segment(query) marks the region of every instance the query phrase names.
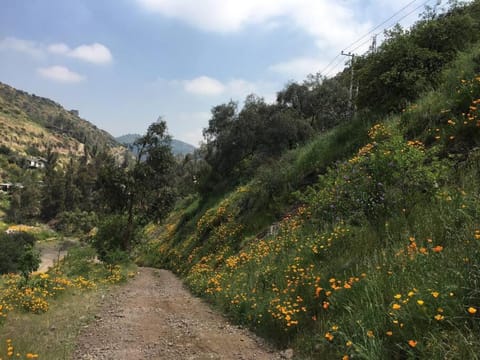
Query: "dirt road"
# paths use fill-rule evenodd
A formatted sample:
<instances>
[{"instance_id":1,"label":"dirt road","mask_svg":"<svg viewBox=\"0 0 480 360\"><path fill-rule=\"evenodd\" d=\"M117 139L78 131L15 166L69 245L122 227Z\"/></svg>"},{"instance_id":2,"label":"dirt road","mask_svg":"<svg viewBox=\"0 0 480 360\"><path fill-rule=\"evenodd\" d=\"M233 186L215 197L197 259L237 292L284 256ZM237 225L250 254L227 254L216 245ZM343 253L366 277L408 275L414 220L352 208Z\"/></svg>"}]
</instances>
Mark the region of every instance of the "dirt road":
<instances>
[{"instance_id":1,"label":"dirt road","mask_svg":"<svg viewBox=\"0 0 480 360\"><path fill-rule=\"evenodd\" d=\"M279 355L268 349L266 345L247 331L230 324L222 317L214 312L200 300L194 297L185 289L180 281L170 271L145 268L141 268L138 275L125 286L120 287L104 299L102 308L95 321L85 328L79 338L73 359L114 359L118 360L163 359L170 360L231 359L256 360L279 359Z\"/></svg>"}]
</instances>

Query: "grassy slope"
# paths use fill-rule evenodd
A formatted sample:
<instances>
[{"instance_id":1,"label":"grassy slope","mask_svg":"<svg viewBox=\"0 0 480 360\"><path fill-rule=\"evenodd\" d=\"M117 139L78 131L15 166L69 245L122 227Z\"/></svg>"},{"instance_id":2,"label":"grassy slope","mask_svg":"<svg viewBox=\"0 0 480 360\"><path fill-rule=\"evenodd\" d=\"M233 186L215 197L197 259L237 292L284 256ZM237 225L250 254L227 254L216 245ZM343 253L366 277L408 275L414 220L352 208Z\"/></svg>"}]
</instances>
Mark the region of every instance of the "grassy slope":
<instances>
[{"instance_id":1,"label":"grassy slope","mask_svg":"<svg viewBox=\"0 0 480 360\"><path fill-rule=\"evenodd\" d=\"M346 357L368 359L443 358L476 359L480 353L480 151L480 110L480 46L461 55L449 70L445 71L443 85L420 99L401 115L376 125L367 133L367 125L361 121L335 129L303 148L290 153L273 166L260 171L251 182L218 199L184 201L162 228L150 227L146 232L152 240L141 249L139 260L151 264L170 267L183 275L190 288L222 309L236 321L244 324L283 346L293 346L300 357L330 359ZM309 189L304 188L306 178L312 183L312 174L322 174ZM286 215L268 231L268 225L282 213Z\"/></svg>"},{"instance_id":2,"label":"grassy slope","mask_svg":"<svg viewBox=\"0 0 480 360\"><path fill-rule=\"evenodd\" d=\"M83 152L83 144L72 138L52 133L40 125L30 121L26 114L7 115L4 113L0 115L0 127L2 134L0 138L0 144L4 145L13 151L20 154L26 155L27 148L34 147L43 152L47 151L48 146L52 146L63 156L70 154L80 156Z\"/></svg>"},{"instance_id":3,"label":"grassy slope","mask_svg":"<svg viewBox=\"0 0 480 360\"><path fill-rule=\"evenodd\" d=\"M11 117L15 119L25 117L32 122L50 129L51 132L63 135L67 135L77 140L82 142L86 141L89 146L114 147L118 145L114 138L109 134L71 112L66 110L60 105L51 100L18 90L5 84L0 83L0 112L5 116Z\"/></svg>"},{"instance_id":4,"label":"grassy slope","mask_svg":"<svg viewBox=\"0 0 480 360\"><path fill-rule=\"evenodd\" d=\"M111 135L97 128L89 122L66 110L58 104L48 99L29 94L4 84L0 83L0 146L4 146L17 155L24 157L32 153L45 153L49 146L60 155L60 161L66 162L70 155L81 156L84 152L84 144L92 148L110 148L113 154L118 155L124 151L123 147L119 145ZM5 177L9 176L9 172L6 155L0 154L1 167Z\"/></svg>"}]
</instances>

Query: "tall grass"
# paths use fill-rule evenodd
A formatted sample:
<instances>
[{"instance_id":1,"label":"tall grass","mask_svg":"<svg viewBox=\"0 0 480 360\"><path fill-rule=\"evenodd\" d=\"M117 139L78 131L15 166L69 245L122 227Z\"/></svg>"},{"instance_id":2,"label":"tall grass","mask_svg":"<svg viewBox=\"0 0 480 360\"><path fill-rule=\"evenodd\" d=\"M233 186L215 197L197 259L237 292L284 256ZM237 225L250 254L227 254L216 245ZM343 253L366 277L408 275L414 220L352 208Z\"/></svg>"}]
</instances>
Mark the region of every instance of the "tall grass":
<instances>
[{"instance_id":1,"label":"tall grass","mask_svg":"<svg viewBox=\"0 0 480 360\"><path fill-rule=\"evenodd\" d=\"M150 243L147 251L160 261L156 265L169 267L181 273L192 290L210 301L239 323L245 324L281 347L293 346L299 358L339 359L478 358L480 353L480 290L480 152L476 146L480 116L480 78L476 70L479 49L462 56L445 75L446 87L428 94L400 115L374 125L358 120L324 134L304 147L288 153L276 163L259 171L251 182L202 207L194 201L186 210L178 209Z\"/></svg>"}]
</instances>

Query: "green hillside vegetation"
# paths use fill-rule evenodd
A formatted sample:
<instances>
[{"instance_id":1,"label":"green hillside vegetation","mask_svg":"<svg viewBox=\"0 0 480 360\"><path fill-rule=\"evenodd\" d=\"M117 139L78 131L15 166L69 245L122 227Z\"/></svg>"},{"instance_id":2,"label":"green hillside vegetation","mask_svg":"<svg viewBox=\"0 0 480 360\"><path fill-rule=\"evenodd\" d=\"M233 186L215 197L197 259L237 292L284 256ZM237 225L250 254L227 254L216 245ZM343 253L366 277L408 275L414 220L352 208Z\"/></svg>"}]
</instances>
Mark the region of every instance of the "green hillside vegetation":
<instances>
[{"instance_id":1,"label":"green hillside vegetation","mask_svg":"<svg viewBox=\"0 0 480 360\"><path fill-rule=\"evenodd\" d=\"M204 157L194 160L197 192L184 198L161 226L151 224L144 229L149 240L136 248L138 263L172 269L182 276L192 291L205 298L239 324L243 324L282 347L292 347L299 358L340 359L386 359L427 358L478 359L480 352L480 225L479 221L480 155L478 148L480 141L480 2L475 1L467 5L455 5L444 14L431 10L409 31L396 28L377 51L363 56L354 64L360 86L354 115L348 107L349 69L329 80L313 76L301 84L291 83L278 94L277 103L270 105L255 97L249 97L240 112L233 102L213 107L209 126L204 132L207 142L202 149Z\"/></svg>"}]
</instances>

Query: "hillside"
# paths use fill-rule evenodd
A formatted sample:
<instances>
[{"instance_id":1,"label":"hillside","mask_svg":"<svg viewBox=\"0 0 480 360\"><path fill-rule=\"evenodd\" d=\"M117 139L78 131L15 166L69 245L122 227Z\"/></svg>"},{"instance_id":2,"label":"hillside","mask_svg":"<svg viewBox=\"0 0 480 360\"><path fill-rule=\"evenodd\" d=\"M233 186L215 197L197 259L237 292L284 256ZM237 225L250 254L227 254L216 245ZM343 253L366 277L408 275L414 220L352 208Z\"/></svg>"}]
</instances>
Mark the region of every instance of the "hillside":
<instances>
[{"instance_id":1,"label":"hillside","mask_svg":"<svg viewBox=\"0 0 480 360\"><path fill-rule=\"evenodd\" d=\"M58 358L47 355L51 346L65 343L61 336L70 337L60 359L69 356L77 335L78 355L123 358L151 356L175 358L205 356L238 359L262 356L263 350L257 348L252 354L229 349L225 335L233 329L217 321L211 323L184 292L169 271L179 276L192 293L220 312L234 324L263 338L284 359L400 360L409 359L480 359L480 0L466 2L450 1L444 6L428 7L412 28L390 27L379 47L353 58L343 71L330 78L315 73L302 82L288 82L271 103L252 93L242 103L232 100L212 107L202 146L190 156L173 157L165 119L158 119L140 139L140 161L129 161L130 153L125 150L122 163L106 152L92 150L110 142L97 134L88 140L80 136L94 131L72 111L68 112L55 103L4 86L1 105L3 144L0 148L0 170L15 175L11 189L0 193L0 207L6 223L0 223L1 266L0 291L0 325L11 338L0 341L0 358L11 357L15 352L32 354L32 343L39 342L39 357ZM34 250L35 241L46 239L52 231L39 222L53 226L61 238L79 237L80 246L72 248L59 265L46 274L32 274L39 262ZM49 151L45 171L15 164L17 158L43 155L52 145L62 149L65 161L71 152L81 155L82 146L91 151L60 165ZM135 276L129 284L109 293L96 317L81 290L111 290L108 286ZM34 332L31 313L44 322ZM129 270L133 262L140 266L161 269ZM65 312L62 322L48 316ZM133 141L139 135L129 134L120 141ZM77 329L64 333L71 324ZM23 320L16 317L23 308Z\"/></svg>"},{"instance_id":2,"label":"hillside","mask_svg":"<svg viewBox=\"0 0 480 360\"><path fill-rule=\"evenodd\" d=\"M183 277L191 290L225 312L233 320L252 329L281 347L292 348L297 359L477 359L480 352L480 191L480 46L477 35L480 2L473 2L470 6L457 8L448 13L420 23L411 31L395 33L378 51L359 60L358 71L365 97L358 97L358 113L348 121L338 121L324 131L258 166L257 158L265 159L265 147L259 148L240 124L251 113L250 124L259 117L286 110L282 103L269 107L254 99L237 115L230 104L215 107L211 113L222 127L206 129L212 135L210 165L213 169L200 191L183 199L162 226L152 224L144 230L150 240L137 248L138 263L171 269ZM283 101L313 123L315 119L307 106L309 87L294 84L278 94L277 101ZM253 149L242 154L229 145L233 128L234 137ZM445 36L446 41L432 42L431 37ZM423 67L428 59L435 60L430 68ZM346 78L347 70L337 78Z\"/></svg>"},{"instance_id":3,"label":"hillside","mask_svg":"<svg viewBox=\"0 0 480 360\"><path fill-rule=\"evenodd\" d=\"M171 143L172 151L174 155L184 155L193 153L195 150L194 146L179 140L172 139ZM116 141L121 144L128 146L133 144L141 135L137 134L128 134L116 137Z\"/></svg>"},{"instance_id":4,"label":"hillside","mask_svg":"<svg viewBox=\"0 0 480 360\"><path fill-rule=\"evenodd\" d=\"M79 155L83 154L83 146L87 145L90 149L110 148L119 150L119 145L111 135L78 116L78 112L74 110L68 111L54 101L21 91L0 82L0 127L1 131L0 144L21 155L37 155L46 151L50 147L62 155L72 154Z\"/></svg>"}]
</instances>

